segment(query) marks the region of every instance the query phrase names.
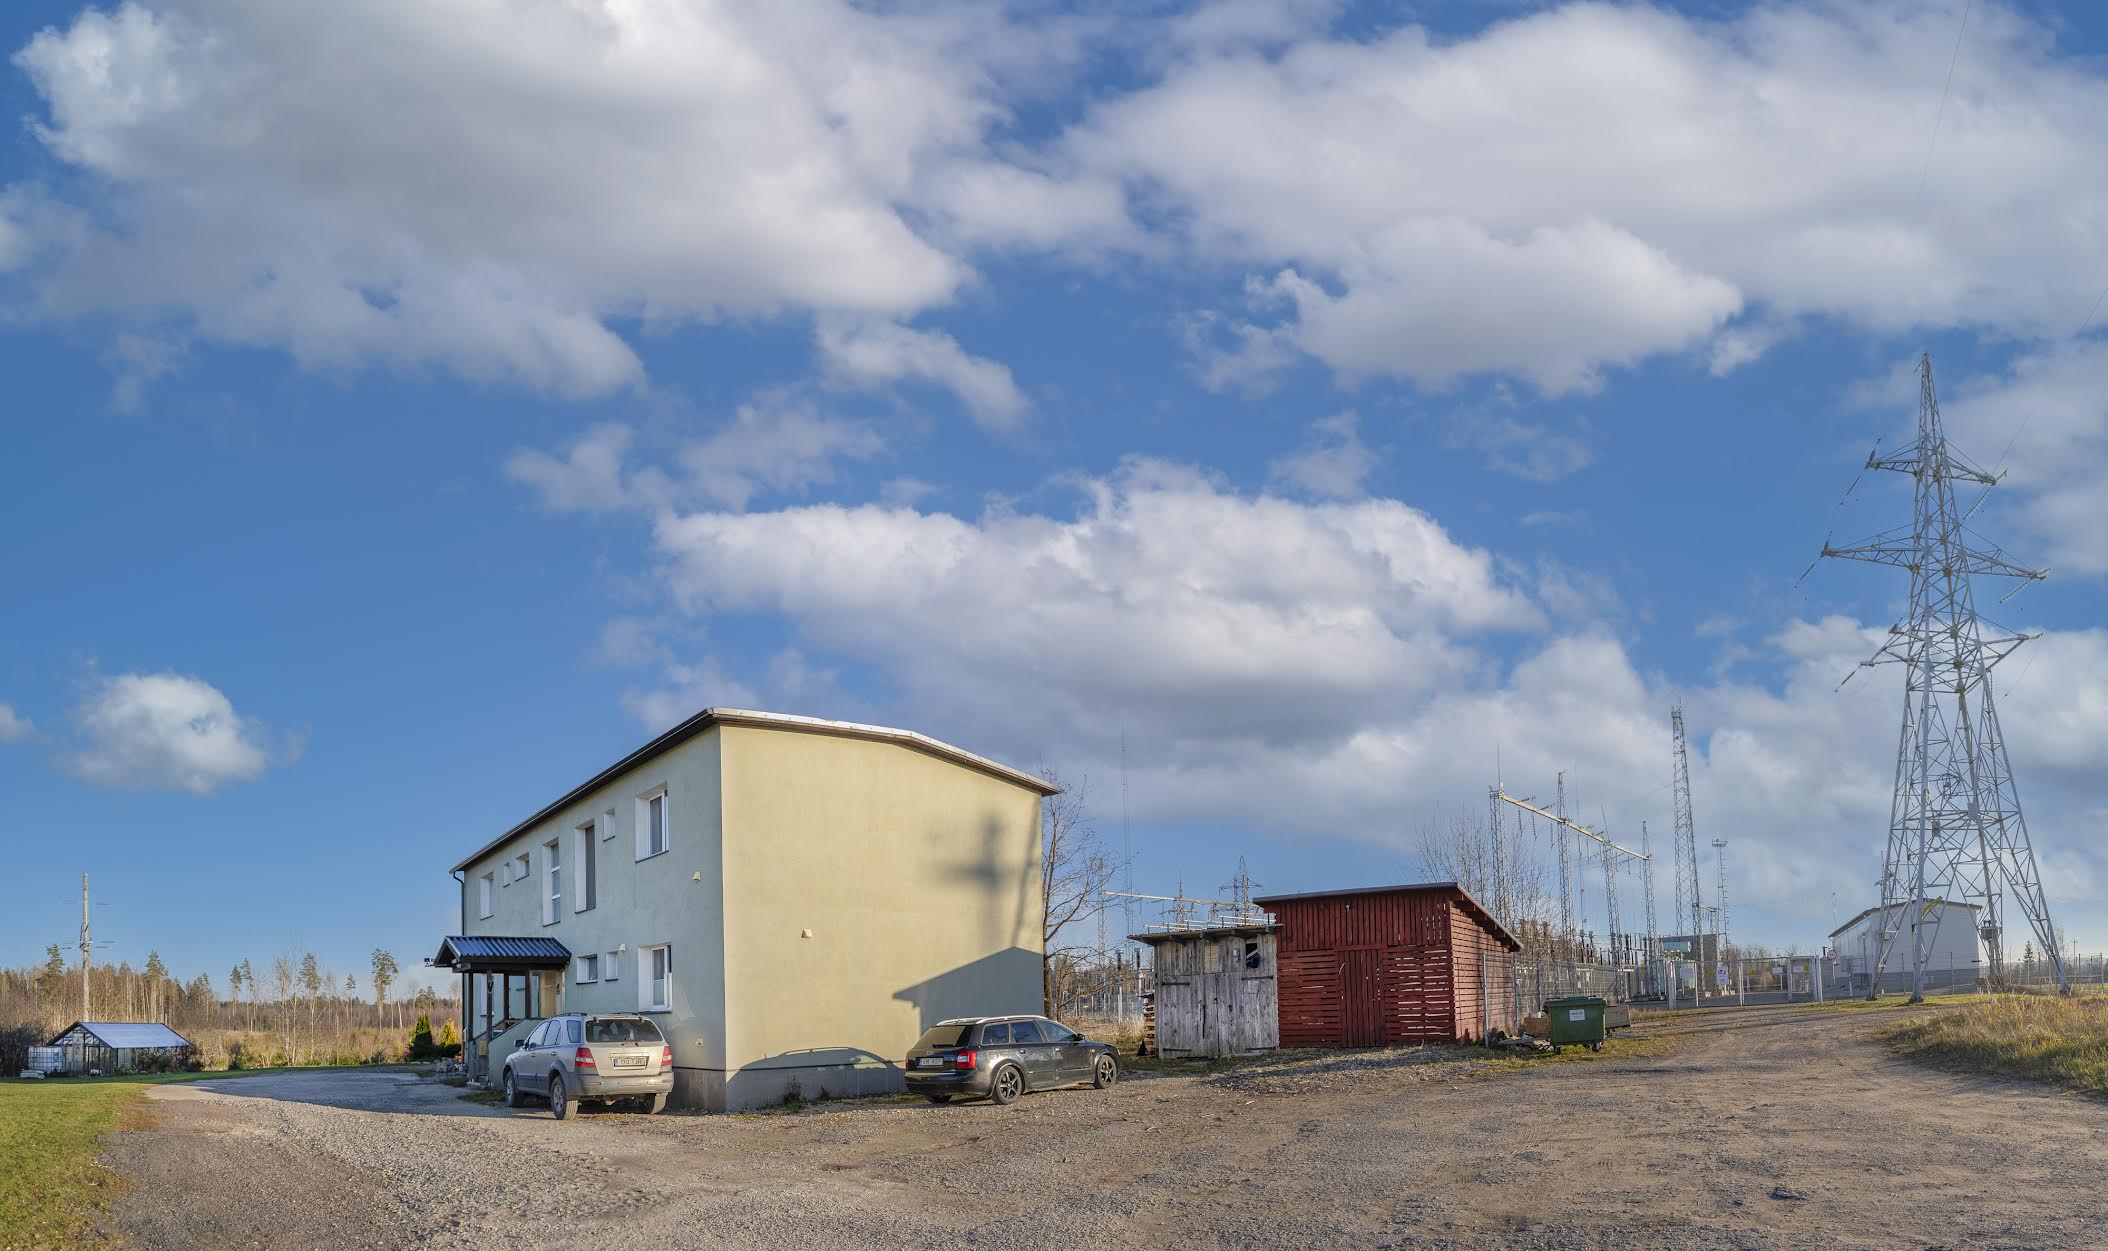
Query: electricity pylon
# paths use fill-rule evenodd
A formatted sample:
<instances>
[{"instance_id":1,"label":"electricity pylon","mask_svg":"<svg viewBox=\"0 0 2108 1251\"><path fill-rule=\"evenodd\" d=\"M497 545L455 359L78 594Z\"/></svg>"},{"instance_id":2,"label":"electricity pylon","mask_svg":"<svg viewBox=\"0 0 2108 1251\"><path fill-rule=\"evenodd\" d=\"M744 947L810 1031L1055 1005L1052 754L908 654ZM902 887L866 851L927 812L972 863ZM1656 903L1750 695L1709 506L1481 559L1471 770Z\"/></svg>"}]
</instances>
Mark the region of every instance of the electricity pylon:
<instances>
[{"instance_id":1,"label":"electricity pylon","mask_svg":"<svg viewBox=\"0 0 2108 1251\"><path fill-rule=\"evenodd\" d=\"M1907 474L1915 479L1913 522L1844 548L1825 543L1822 555L1906 569L1910 574L1909 615L1890 629L1888 641L1862 667L1897 661L1905 667L1905 696L1882 888L1882 931L1871 993L1877 994L1897 937L1908 930L1914 1002L1922 999L1929 950L1949 901L1981 900L1980 935L1986 943L1994 982L2002 977L2002 900L2009 892L2050 961L2060 989L2070 989L1996 712L1990 674L1993 667L2030 638L1980 619L1973 600L1972 577L1980 575L2039 582L2046 573L2014 563L1965 525L1982 496L1964 510L1954 498L1957 482L1989 489L2000 480L1951 449L1944 436L1928 353L1920 362L1921 391L1915 446L1888 458L1870 453L1866 467Z\"/></svg>"},{"instance_id":2,"label":"electricity pylon","mask_svg":"<svg viewBox=\"0 0 2108 1251\"><path fill-rule=\"evenodd\" d=\"M1674 841L1672 857L1675 870L1674 915L1679 926L1688 917L1693 942L1701 947L1704 930L1704 914L1696 849L1697 845L1683 713L1680 703L1672 708ZM1703 951L1694 951L1694 959L1703 960Z\"/></svg>"}]
</instances>

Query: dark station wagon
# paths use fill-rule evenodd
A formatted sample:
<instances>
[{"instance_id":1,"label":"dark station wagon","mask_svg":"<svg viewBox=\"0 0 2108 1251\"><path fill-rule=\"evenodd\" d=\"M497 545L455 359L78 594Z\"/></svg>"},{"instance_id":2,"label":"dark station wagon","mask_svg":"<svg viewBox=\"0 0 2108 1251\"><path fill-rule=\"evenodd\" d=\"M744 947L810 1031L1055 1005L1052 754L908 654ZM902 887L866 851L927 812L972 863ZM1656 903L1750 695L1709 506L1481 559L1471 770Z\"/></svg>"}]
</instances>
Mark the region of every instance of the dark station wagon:
<instances>
[{"instance_id":1,"label":"dark station wagon","mask_svg":"<svg viewBox=\"0 0 2108 1251\"><path fill-rule=\"evenodd\" d=\"M953 1018L931 1026L908 1052L904 1064L907 1088L941 1104L958 1097L986 1097L998 1104L1010 1104L1023 1093L1088 1082L1101 1089L1113 1085L1121 1075L1117 1053L1112 1045L1087 1039L1069 1028L1041 1016Z\"/></svg>"}]
</instances>

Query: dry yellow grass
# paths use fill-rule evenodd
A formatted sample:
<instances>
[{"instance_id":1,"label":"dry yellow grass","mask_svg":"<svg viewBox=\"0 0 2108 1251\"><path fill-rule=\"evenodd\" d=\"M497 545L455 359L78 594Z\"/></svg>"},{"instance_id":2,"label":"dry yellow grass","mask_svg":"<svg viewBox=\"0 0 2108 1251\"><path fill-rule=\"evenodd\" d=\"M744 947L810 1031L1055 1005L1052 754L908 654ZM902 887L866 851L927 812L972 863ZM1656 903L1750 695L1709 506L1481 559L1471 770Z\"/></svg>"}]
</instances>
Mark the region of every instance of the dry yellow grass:
<instances>
[{"instance_id":1,"label":"dry yellow grass","mask_svg":"<svg viewBox=\"0 0 2108 1251\"><path fill-rule=\"evenodd\" d=\"M2108 998L2093 996L2069 998L2033 995L1999 995L1980 998L1961 1007L1888 1025L1880 1032L1904 1054L1952 1068L2028 1078L2098 1094L2108 1094Z\"/></svg>"}]
</instances>

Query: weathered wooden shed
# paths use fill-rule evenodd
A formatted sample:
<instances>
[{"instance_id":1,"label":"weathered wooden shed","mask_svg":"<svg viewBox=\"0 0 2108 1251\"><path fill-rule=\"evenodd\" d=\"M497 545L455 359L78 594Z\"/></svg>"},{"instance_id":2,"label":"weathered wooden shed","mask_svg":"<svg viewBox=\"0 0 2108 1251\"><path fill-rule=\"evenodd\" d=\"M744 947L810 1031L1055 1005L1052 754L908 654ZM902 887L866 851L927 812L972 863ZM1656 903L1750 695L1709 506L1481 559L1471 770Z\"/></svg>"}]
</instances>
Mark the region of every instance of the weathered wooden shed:
<instances>
[{"instance_id":1,"label":"weathered wooden shed","mask_svg":"<svg viewBox=\"0 0 2108 1251\"><path fill-rule=\"evenodd\" d=\"M1286 1047L1350 1047L1479 1040L1494 1032L1515 1033L1518 1027L1512 960L1520 944L1474 899L1454 881L1265 897L1254 900L1278 921L1279 1045Z\"/></svg>"},{"instance_id":2,"label":"weathered wooden shed","mask_svg":"<svg viewBox=\"0 0 2108 1251\"><path fill-rule=\"evenodd\" d=\"M1240 924L1199 929L1141 933L1129 937L1152 948L1154 1054L1167 1057L1240 1055L1278 1047L1276 926L1269 924Z\"/></svg>"}]
</instances>

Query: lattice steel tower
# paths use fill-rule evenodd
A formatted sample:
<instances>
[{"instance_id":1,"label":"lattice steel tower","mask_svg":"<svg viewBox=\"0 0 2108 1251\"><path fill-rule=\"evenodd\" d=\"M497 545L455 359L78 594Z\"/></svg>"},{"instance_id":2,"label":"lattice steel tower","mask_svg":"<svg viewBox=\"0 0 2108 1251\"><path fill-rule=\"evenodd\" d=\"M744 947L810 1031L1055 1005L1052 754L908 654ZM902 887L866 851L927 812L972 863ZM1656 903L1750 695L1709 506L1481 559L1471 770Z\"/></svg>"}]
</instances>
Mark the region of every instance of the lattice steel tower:
<instances>
[{"instance_id":1,"label":"lattice steel tower","mask_svg":"<svg viewBox=\"0 0 2108 1251\"><path fill-rule=\"evenodd\" d=\"M1875 995L1897 939L1907 933L1914 1001L1922 999L1928 951L1949 902L1978 901L1980 933L1987 946L1993 981L2002 978L2002 902L2008 892L2024 916L2063 990L2069 986L1995 709L1990 670L2029 638L1978 617L1971 581L1976 574L2037 582L2047 575L2011 561L1964 524L1982 498L1962 509L1954 497L1957 482L1988 489L1999 481L1948 446L1940 417L1929 357L1920 362L1920 402L1915 445L1905 454L1869 457L1866 467L1908 474L1915 478L1913 522L1849 547L1824 546L1823 555L1903 568L1910 572L1909 612L1866 666L1898 661L1905 669L1905 696L1882 888L1882 931L1872 990Z\"/></svg>"},{"instance_id":2,"label":"lattice steel tower","mask_svg":"<svg viewBox=\"0 0 2108 1251\"><path fill-rule=\"evenodd\" d=\"M1679 702L1672 710L1674 842L1672 856L1675 872L1674 923L1681 925L1687 915L1693 942L1701 948L1693 952L1693 959L1703 959L1704 909L1701 896L1696 834L1693 814L1687 750L1682 708Z\"/></svg>"}]
</instances>

